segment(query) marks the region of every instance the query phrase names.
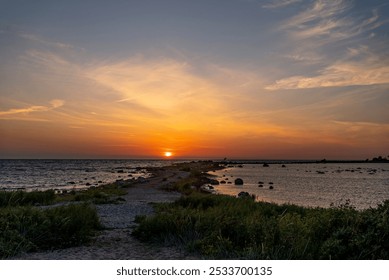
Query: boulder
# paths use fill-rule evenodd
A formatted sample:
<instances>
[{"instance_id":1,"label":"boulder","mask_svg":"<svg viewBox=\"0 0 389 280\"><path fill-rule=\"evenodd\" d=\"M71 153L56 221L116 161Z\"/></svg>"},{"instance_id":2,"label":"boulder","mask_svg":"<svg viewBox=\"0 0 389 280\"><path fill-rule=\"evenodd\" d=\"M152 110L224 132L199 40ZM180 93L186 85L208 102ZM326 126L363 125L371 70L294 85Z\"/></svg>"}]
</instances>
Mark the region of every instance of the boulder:
<instances>
[{"instance_id":1,"label":"boulder","mask_svg":"<svg viewBox=\"0 0 389 280\"><path fill-rule=\"evenodd\" d=\"M235 184L236 185L243 185L244 184L243 179L239 178L237 178L237 180L236 178L234 182Z\"/></svg>"},{"instance_id":2,"label":"boulder","mask_svg":"<svg viewBox=\"0 0 389 280\"><path fill-rule=\"evenodd\" d=\"M242 191L242 193L241 191L238 195L238 198L249 199L255 200L256 198L256 196L255 195L251 195L247 192Z\"/></svg>"},{"instance_id":3,"label":"boulder","mask_svg":"<svg viewBox=\"0 0 389 280\"><path fill-rule=\"evenodd\" d=\"M238 195L239 198L250 198L251 197L249 193L247 192L242 191L242 193L241 191Z\"/></svg>"},{"instance_id":4,"label":"boulder","mask_svg":"<svg viewBox=\"0 0 389 280\"><path fill-rule=\"evenodd\" d=\"M214 179L209 179L209 184L214 185L219 185L219 181Z\"/></svg>"}]
</instances>

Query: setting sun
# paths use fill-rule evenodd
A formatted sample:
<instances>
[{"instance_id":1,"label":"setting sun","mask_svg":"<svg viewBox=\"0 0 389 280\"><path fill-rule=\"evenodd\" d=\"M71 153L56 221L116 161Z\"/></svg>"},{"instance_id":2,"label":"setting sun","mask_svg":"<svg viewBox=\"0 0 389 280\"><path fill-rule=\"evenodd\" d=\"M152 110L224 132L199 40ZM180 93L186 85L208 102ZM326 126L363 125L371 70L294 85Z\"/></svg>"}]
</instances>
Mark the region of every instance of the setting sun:
<instances>
[{"instance_id":1,"label":"setting sun","mask_svg":"<svg viewBox=\"0 0 389 280\"><path fill-rule=\"evenodd\" d=\"M164 155L166 157L171 157L172 155L172 153L170 152L165 152Z\"/></svg>"}]
</instances>

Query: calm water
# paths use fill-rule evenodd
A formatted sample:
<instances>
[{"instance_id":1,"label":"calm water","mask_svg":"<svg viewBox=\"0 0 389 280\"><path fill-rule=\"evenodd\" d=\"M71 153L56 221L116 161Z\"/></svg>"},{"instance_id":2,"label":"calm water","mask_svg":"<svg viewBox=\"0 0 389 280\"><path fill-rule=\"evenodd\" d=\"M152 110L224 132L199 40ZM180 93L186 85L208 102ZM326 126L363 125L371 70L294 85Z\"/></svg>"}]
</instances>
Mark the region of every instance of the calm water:
<instances>
[{"instance_id":1,"label":"calm water","mask_svg":"<svg viewBox=\"0 0 389 280\"><path fill-rule=\"evenodd\" d=\"M85 188L113 182L117 180L124 179L136 178L140 176L147 177L146 171L138 168L153 167L157 167L171 164L171 161L143 160L0 160L0 189L16 189L21 188L27 190L62 189L81 188Z\"/></svg>"},{"instance_id":2,"label":"calm water","mask_svg":"<svg viewBox=\"0 0 389 280\"><path fill-rule=\"evenodd\" d=\"M349 163L340 163L312 164L286 164L286 168L279 164L272 164L268 167L264 167L259 164L246 164L241 167L232 167L214 172L209 173L216 175L219 181L226 180L226 184L215 186L216 191L223 194L236 195L241 191L245 191L251 194L256 194L259 200L280 203L289 203L306 206L312 206L329 207L332 203L336 205L343 204L348 200L359 209L363 209L376 206L383 201L389 199L389 164L381 163L365 163L361 164ZM244 185L240 186L234 185L234 181L237 177L244 179ZM263 187L259 187L259 182L263 182ZM232 181L232 185L227 183ZM273 185L273 189L268 188Z\"/></svg>"}]
</instances>

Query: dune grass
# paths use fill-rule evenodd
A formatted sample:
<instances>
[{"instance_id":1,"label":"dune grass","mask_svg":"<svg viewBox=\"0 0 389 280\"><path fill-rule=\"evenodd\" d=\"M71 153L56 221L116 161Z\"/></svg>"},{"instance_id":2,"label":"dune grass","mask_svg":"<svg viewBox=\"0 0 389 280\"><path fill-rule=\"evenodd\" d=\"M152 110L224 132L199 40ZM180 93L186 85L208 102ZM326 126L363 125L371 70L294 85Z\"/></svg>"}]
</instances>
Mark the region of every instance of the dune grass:
<instances>
[{"instance_id":1,"label":"dune grass","mask_svg":"<svg viewBox=\"0 0 389 280\"><path fill-rule=\"evenodd\" d=\"M17 206L0 208L0 259L12 257L22 252L28 252L40 250L62 248L80 245L89 242L95 231L101 227L99 221L95 208L91 204L82 203L45 209L29 206Z\"/></svg>"},{"instance_id":2,"label":"dune grass","mask_svg":"<svg viewBox=\"0 0 389 280\"><path fill-rule=\"evenodd\" d=\"M138 217L139 226L134 232L135 236L144 241L175 244L180 244L190 251L197 253L206 258L219 259L367 259L389 259L389 200L375 209L358 211L348 205L326 209L320 208L309 208L292 205L279 205L263 202L255 202L250 199L242 199L221 195L210 195L198 193L193 193L171 204L157 204L157 215L150 217Z\"/></svg>"},{"instance_id":3,"label":"dune grass","mask_svg":"<svg viewBox=\"0 0 389 280\"><path fill-rule=\"evenodd\" d=\"M48 205L53 204L56 198L55 194L53 190L49 190L45 191L34 191L30 192L18 191L0 191L0 208L5 207L17 206L36 205Z\"/></svg>"},{"instance_id":4,"label":"dune grass","mask_svg":"<svg viewBox=\"0 0 389 280\"><path fill-rule=\"evenodd\" d=\"M21 253L51 249L55 249L76 246L87 243L91 240L95 231L101 228L98 216L95 208L92 204L116 203L120 202L122 196L128 192L124 189L130 185L122 186L115 183L85 190L75 191L71 191L64 194L56 195L54 190L24 192L26 191L0 191L0 259L9 258ZM80 202L64 206L55 206L47 208L37 207L35 206L45 206L54 204L60 202Z\"/></svg>"},{"instance_id":5,"label":"dune grass","mask_svg":"<svg viewBox=\"0 0 389 280\"><path fill-rule=\"evenodd\" d=\"M108 184L103 186L76 191L73 190L67 193L58 195L55 200L59 202L68 201L87 201L96 204L118 203L123 199L119 198L127 193L127 191L125 188L114 183L112 184Z\"/></svg>"}]
</instances>

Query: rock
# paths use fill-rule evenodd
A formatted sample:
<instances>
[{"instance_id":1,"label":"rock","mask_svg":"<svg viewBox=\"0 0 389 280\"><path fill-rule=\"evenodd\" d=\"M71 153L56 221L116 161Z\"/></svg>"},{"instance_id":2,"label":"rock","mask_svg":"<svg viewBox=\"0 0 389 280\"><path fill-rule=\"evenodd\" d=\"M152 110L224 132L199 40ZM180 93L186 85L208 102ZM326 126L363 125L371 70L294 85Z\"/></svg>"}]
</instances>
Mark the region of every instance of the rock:
<instances>
[{"instance_id":1,"label":"rock","mask_svg":"<svg viewBox=\"0 0 389 280\"><path fill-rule=\"evenodd\" d=\"M148 180L145 178L141 176L139 177L135 180L139 183L146 183Z\"/></svg>"},{"instance_id":2,"label":"rock","mask_svg":"<svg viewBox=\"0 0 389 280\"><path fill-rule=\"evenodd\" d=\"M258 184L262 184L263 186L264 182L260 181L259 181Z\"/></svg>"},{"instance_id":3,"label":"rock","mask_svg":"<svg viewBox=\"0 0 389 280\"><path fill-rule=\"evenodd\" d=\"M213 186L208 184L201 186L200 189L201 191L209 193L214 193L215 191Z\"/></svg>"},{"instance_id":4,"label":"rock","mask_svg":"<svg viewBox=\"0 0 389 280\"><path fill-rule=\"evenodd\" d=\"M214 185L219 185L219 181L214 179L209 179L209 184Z\"/></svg>"},{"instance_id":5,"label":"rock","mask_svg":"<svg viewBox=\"0 0 389 280\"><path fill-rule=\"evenodd\" d=\"M259 184L258 187L263 187L263 184Z\"/></svg>"},{"instance_id":6,"label":"rock","mask_svg":"<svg viewBox=\"0 0 389 280\"><path fill-rule=\"evenodd\" d=\"M242 179L241 178L237 178L237 180L236 178L234 182L235 184L236 185L243 185L244 183Z\"/></svg>"},{"instance_id":7,"label":"rock","mask_svg":"<svg viewBox=\"0 0 389 280\"><path fill-rule=\"evenodd\" d=\"M77 184L73 181L71 181L66 184L71 184L72 185Z\"/></svg>"},{"instance_id":8,"label":"rock","mask_svg":"<svg viewBox=\"0 0 389 280\"><path fill-rule=\"evenodd\" d=\"M269 164L265 163L264 162L263 167L269 167Z\"/></svg>"},{"instance_id":9,"label":"rock","mask_svg":"<svg viewBox=\"0 0 389 280\"><path fill-rule=\"evenodd\" d=\"M226 184L226 181L222 180L221 182L220 180L220 184Z\"/></svg>"},{"instance_id":10,"label":"rock","mask_svg":"<svg viewBox=\"0 0 389 280\"><path fill-rule=\"evenodd\" d=\"M249 193L247 192L242 191L242 193L241 191L238 195L239 198L244 198L251 197Z\"/></svg>"},{"instance_id":11,"label":"rock","mask_svg":"<svg viewBox=\"0 0 389 280\"><path fill-rule=\"evenodd\" d=\"M282 167L283 168L285 168L287 166L283 164Z\"/></svg>"},{"instance_id":12,"label":"rock","mask_svg":"<svg viewBox=\"0 0 389 280\"><path fill-rule=\"evenodd\" d=\"M269 185L269 189L273 189L275 188L271 185L270 187Z\"/></svg>"},{"instance_id":13,"label":"rock","mask_svg":"<svg viewBox=\"0 0 389 280\"><path fill-rule=\"evenodd\" d=\"M251 199L255 200L256 198L256 196L255 195L251 195L247 192L241 192L238 194L238 198L249 199Z\"/></svg>"}]
</instances>

